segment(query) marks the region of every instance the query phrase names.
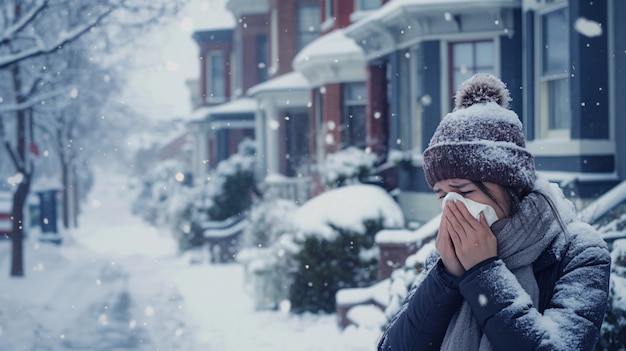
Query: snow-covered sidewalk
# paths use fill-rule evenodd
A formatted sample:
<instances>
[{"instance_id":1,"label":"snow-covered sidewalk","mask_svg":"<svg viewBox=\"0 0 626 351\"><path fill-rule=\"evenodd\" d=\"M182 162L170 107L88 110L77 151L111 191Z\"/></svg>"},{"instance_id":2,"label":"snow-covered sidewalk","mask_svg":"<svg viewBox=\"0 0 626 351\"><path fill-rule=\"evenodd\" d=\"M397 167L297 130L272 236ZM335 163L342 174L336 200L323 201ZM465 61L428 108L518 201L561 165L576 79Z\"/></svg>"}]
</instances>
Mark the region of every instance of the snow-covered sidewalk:
<instances>
[{"instance_id":1,"label":"snow-covered sidewalk","mask_svg":"<svg viewBox=\"0 0 626 351\"><path fill-rule=\"evenodd\" d=\"M252 297L247 293L243 267L238 264L216 265L206 264L190 265L188 258L177 255L175 241L167 234L147 225L130 213L130 195L123 177L101 175L80 219L80 228L63 234L63 243L59 246L38 242L33 236L25 241L25 275L22 279L9 277L11 243L7 241L0 241L0 318L0 350L185 350L189 351L212 350L228 351L236 350L374 350L378 332L359 329L338 330L336 315L295 315L278 311L255 311Z\"/></svg>"}]
</instances>

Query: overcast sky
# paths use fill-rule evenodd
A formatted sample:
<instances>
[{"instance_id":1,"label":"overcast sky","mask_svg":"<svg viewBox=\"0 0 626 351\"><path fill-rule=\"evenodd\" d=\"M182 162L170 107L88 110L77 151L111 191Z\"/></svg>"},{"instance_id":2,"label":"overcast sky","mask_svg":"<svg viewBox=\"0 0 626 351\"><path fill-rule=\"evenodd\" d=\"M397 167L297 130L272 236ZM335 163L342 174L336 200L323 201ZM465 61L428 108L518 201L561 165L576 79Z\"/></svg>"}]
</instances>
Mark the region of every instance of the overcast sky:
<instances>
[{"instance_id":1,"label":"overcast sky","mask_svg":"<svg viewBox=\"0 0 626 351\"><path fill-rule=\"evenodd\" d=\"M149 49L137 54L136 60L142 63L142 68L131 75L131 82L125 101L148 111L155 119L166 120L175 117L186 117L191 111L190 96L184 80L199 77L198 47L191 37L194 31L212 28L225 28L234 26L234 20L232 14L225 9L226 0L190 0L189 4L175 21L166 27L156 29L150 36L151 45Z\"/></svg>"}]
</instances>

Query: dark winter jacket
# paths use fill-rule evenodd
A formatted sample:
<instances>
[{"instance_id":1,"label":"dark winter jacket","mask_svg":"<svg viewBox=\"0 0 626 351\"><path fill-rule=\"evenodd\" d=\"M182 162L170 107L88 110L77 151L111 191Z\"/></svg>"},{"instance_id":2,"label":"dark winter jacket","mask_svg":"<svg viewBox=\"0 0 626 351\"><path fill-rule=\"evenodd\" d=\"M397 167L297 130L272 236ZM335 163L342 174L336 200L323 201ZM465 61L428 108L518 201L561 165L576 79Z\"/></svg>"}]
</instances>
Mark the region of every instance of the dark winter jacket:
<instances>
[{"instance_id":1,"label":"dark winter jacket","mask_svg":"<svg viewBox=\"0 0 626 351\"><path fill-rule=\"evenodd\" d=\"M592 350L597 342L607 303L610 271L610 258L605 241L589 226L578 221L568 225L569 234L558 235L534 263L533 268L540 292L539 306L534 307L511 292L516 290L502 289L497 285L514 277L499 258L489 259L474 267L459 279L451 275L444 269L440 260L428 273L422 282L410 292L403 307L392 321L379 342L378 350L408 351L423 350L439 350L451 319L464 300L469 302L474 316L495 350ZM503 278L499 279L484 279L485 276Z\"/></svg>"}]
</instances>

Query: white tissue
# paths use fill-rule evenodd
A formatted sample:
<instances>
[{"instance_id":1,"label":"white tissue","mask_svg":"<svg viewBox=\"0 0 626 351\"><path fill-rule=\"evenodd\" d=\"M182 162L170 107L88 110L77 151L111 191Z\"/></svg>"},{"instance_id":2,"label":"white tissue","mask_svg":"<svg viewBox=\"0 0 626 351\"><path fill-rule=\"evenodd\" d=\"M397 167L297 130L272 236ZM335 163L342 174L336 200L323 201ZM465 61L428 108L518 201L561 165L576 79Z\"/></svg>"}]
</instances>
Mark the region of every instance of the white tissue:
<instances>
[{"instance_id":1,"label":"white tissue","mask_svg":"<svg viewBox=\"0 0 626 351\"><path fill-rule=\"evenodd\" d=\"M479 220L480 217L480 213L483 212L486 220L490 227L498 218L495 211L493 207L465 198L459 194L455 192L448 192L442 202L442 209L445 204L445 202L450 200L457 201L461 201L466 207L472 216Z\"/></svg>"}]
</instances>

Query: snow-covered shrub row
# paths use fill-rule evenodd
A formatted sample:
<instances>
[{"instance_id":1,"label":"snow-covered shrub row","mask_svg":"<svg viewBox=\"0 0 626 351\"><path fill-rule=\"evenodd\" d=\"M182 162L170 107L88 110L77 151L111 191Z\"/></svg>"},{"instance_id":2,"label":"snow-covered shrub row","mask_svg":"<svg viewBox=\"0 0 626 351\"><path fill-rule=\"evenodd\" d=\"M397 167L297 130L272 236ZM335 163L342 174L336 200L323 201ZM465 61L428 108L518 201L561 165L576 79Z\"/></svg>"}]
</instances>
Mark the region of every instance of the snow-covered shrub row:
<instances>
[{"instance_id":1,"label":"snow-covered shrub row","mask_svg":"<svg viewBox=\"0 0 626 351\"><path fill-rule=\"evenodd\" d=\"M293 312L329 312L335 310L335 295L338 289L343 288L368 286L376 280L378 251L374 244L374 236L381 228L401 228L404 224L404 218L399 207L383 189L372 185L352 185L328 191L310 200L299 207L283 200L272 200L259 204L250 213L250 228L246 233L246 243L252 247L239 252L238 260L246 265L246 271L259 308L277 307L284 300L289 300Z\"/></svg>"},{"instance_id":2,"label":"snow-covered shrub row","mask_svg":"<svg viewBox=\"0 0 626 351\"><path fill-rule=\"evenodd\" d=\"M255 188L254 179L254 157L255 147L254 142L247 139L239 145L238 152L227 159L219 163L217 169L204 179L196 180L196 184L192 186L183 180L179 175L186 174L184 164L174 160L168 160L159 163L140 180L138 193L133 204L133 212L155 226L171 228L173 236L178 240L180 250L184 251L202 245L204 241L203 234L204 223L211 220L220 221L236 215L242 215L250 208L252 201L252 195Z\"/></svg>"},{"instance_id":3,"label":"snow-covered shrub row","mask_svg":"<svg viewBox=\"0 0 626 351\"><path fill-rule=\"evenodd\" d=\"M327 156L326 160L318 168L320 174L326 186L330 188L334 188L350 184L356 184L364 182L368 176L370 176L377 160L377 155L354 147L349 147Z\"/></svg>"}]
</instances>

